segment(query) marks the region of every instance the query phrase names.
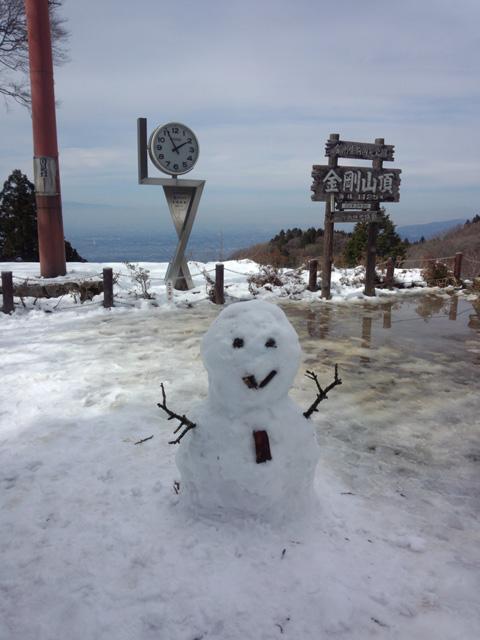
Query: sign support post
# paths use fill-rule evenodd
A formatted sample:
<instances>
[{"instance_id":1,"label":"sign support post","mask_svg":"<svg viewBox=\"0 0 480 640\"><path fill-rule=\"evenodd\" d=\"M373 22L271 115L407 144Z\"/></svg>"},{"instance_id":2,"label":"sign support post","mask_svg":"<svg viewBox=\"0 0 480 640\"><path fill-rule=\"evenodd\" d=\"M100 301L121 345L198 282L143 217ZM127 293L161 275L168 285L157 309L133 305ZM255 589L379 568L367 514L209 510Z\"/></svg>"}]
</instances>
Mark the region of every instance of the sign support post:
<instances>
[{"instance_id":1,"label":"sign support post","mask_svg":"<svg viewBox=\"0 0 480 640\"><path fill-rule=\"evenodd\" d=\"M334 226L333 213L335 208L334 201L334 197L326 198L325 205L324 232L324 250L322 274L321 284L322 298L327 299L331 299L331 275L333 259L333 248ZM337 156L330 156L328 160L328 166L335 168L338 166ZM330 142L338 141L340 138L339 134L330 134Z\"/></svg>"},{"instance_id":2,"label":"sign support post","mask_svg":"<svg viewBox=\"0 0 480 640\"><path fill-rule=\"evenodd\" d=\"M376 242L378 230L377 222L368 222L368 228L366 258L365 286L364 291L365 295L371 297L375 297L375 281L376 259ZM381 170L383 167L383 159L373 159L372 166L374 170ZM378 138L374 140L376 145L384 145L384 138ZM372 211L379 211L379 203L377 202L372 204Z\"/></svg>"}]
</instances>

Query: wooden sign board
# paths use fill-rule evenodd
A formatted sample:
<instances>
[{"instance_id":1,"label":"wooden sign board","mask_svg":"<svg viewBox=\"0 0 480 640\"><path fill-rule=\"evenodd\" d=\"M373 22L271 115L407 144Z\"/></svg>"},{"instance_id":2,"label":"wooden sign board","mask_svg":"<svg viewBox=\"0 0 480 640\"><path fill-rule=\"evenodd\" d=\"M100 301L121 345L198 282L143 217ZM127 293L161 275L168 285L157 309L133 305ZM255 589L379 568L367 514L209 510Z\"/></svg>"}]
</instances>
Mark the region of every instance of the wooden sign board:
<instances>
[{"instance_id":1,"label":"wooden sign board","mask_svg":"<svg viewBox=\"0 0 480 640\"><path fill-rule=\"evenodd\" d=\"M330 140L326 142L325 156L330 157L338 157L354 159L379 160L394 161L394 145L390 145L369 143L356 142L337 140Z\"/></svg>"},{"instance_id":2,"label":"wooden sign board","mask_svg":"<svg viewBox=\"0 0 480 640\"><path fill-rule=\"evenodd\" d=\"M335 212L333 215L333 219L334 223L348 223L369 222L367 223L377 222L381 220L381 213L378 211L343 211L339 212Z\"/></svg>"},{"instance_id":3,"label":"wooden sign board","mask_svg":"<svg viewBox=\"0 0 480 640\"><path fill-rule=\"evenodd\" d=\"M311 189L314 193L311 197L313 201L327 201L333 195L337 202L398 202L400 198L399 190L401 169L375 169L366 167L346 166L331 167L327 165L313 165L312 176L314 181Z\"/></svg>"}]
</instances>

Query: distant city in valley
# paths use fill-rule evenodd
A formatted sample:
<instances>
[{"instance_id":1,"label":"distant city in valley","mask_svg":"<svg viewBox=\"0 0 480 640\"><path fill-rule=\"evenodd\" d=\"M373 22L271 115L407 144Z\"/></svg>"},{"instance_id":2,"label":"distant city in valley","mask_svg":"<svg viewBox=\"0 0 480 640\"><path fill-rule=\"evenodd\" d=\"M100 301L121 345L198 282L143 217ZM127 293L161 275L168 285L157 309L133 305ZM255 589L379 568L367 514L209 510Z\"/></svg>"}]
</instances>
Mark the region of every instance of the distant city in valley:
<instances>
[{"instance_id":1,"label":"distant city in valley","mask_svg":"<svg viewBox=\"0 0 480 640\"><path fill-rule=\"evenodd\" d=\"M130 261L165 262L171 259L178 241L174 230L139 231L125 230L121 232L117 230L112 232L102 229L97 232L74 230L66 237L84 258L92 262L115 262ZM202 261L226 260L234 251L268 241L280 231L280 227L262 229L248 226L243 228L233 229L194 228L187 249L187 259ZM402 238L412 242L433 237L465 222L465 218L402 226L397 227L397 231ZM353 230L353 224L343 224L335 226L348 232ZM293 223L290 227L298 226Z\"/></svg>"}]
</instances>

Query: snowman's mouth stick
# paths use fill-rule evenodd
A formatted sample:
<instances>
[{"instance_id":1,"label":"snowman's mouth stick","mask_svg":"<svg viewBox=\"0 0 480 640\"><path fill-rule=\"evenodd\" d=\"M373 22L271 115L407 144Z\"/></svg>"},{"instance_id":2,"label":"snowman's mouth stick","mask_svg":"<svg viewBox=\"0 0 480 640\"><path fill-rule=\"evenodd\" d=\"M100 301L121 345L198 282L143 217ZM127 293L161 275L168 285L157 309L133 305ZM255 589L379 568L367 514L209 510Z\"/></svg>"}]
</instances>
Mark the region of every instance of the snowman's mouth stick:
<instances>
[{"instance_id":1,"label":"snowman's mouth stick","mask_svg":"<svg viewBox=\"0 0 480 640\"><path fill-rule=\"evenodd\" d=\"M273 370L258 384L254 375L248 376L243 377L242 379L248 388L252 389L256 389L263 388L274 378L277 373L277 370Z\"/></svg>"}]
</instances>

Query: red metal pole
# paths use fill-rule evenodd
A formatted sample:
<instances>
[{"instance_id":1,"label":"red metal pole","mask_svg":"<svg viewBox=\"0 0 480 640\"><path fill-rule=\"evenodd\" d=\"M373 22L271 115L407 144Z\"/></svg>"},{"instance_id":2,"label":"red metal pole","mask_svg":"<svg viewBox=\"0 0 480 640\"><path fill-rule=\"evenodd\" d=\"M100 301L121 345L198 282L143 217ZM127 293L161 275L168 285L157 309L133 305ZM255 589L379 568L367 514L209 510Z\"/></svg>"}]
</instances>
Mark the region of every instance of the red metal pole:
<instances>
[{"instance_id":1,"label":"red metal pole","mask_svg":"<svg viewBox=\"0 0 480 640\"><path fill-rule=\"evenodd\" d=\"M32 109L33 142L34 152L34 171L37 211L37 221L41 276L46 277L54 277L66 274L65 249L62 214L58 157L52 56L48 0L25 0L25 6L28 32Z\"/></svg>"}]
</instances>

